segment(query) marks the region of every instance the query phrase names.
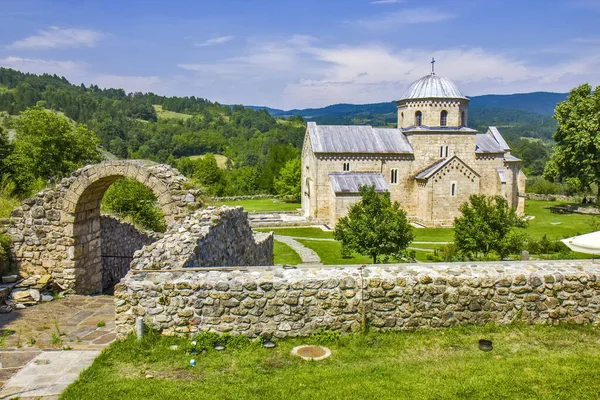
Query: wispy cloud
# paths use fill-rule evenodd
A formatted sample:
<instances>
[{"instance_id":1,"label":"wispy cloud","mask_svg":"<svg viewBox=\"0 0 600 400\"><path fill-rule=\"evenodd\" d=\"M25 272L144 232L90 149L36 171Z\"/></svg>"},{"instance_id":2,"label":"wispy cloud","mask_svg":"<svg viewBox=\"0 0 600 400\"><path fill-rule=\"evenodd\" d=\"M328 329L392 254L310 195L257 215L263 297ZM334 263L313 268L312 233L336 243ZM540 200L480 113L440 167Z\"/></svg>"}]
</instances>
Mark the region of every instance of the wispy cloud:
<instances>
[{"instance_id":1,"label":"wispy cloud","mask_svg":"<svg viewBox=\"0 0 600 400\"><path fill-rule=\"evenodd\" d=\"M3 66L21 71L39 74L45 73L52 74L56 74L62 76L71 76L81 74L85 68L85 64L80 62L65 60L54 60L32 59L12 56L9 56L0 60L0 66Z\"/></svg>"},{"instance_id":2,"label":"wispy cloud","mask_svg":"<svg viewBox=\"0 0 600 400\"><path fill-rule=\"evenodd\" d=\"M407 1L405 0L374 0L376 1L371 1L371 4L397 4L404 3Z\"/></svg>"},{"instance_id":3,"label":"wispy cloud","mask_svg":"<svg viewBox=\"0 0 600 400\"><path fill-rule=\"evenodd\" d=\"M14 42L8 47L14 49L47 49L85 46L89 47L94 46L97 42L101 40L103 36L102 32L86 29L79 29L73 28L63 29L59 27L52 27L47 30L40 30L37 35L31 36Z\"/></svg>"},{"instance_id":4,"label":"wispy cloud","mask_svg":"<svg viewBox=\"0 0 600 400\"><path fill-rule=\"evenodd\" d=\"M398 11L386 13L357 21L358 25L364 28L375 30L387 30L396 29L407 24L416 24L440 22L451 19L456 18L456 14L432 8L418 8L406 8Z\"/></svg>"},{"instance_id":5,"label":"wispy cloud","mask_svg":"<svg viewBox=\"0 0 600 400\"><path fill-rule=\"evenodd\" d=\"M230 41L234 39L234 36L228 35L230 36L223 36L215 37L208 39L204 42L194 43L195 46L200 47L206 47L225 43Z\"/></svg>"}]
</instances>

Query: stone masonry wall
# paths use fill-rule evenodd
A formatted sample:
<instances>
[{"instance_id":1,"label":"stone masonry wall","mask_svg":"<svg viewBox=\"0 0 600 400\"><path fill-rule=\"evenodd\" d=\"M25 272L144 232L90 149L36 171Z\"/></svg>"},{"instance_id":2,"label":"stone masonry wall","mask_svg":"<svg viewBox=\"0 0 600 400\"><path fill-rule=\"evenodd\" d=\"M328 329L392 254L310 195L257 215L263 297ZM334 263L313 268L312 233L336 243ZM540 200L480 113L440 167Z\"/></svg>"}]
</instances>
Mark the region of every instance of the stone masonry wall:
<instances>
[{"instance_id":1,"label":"stone masonry wall","mask_svg":"<svg viewBox=\"0 0 600 400\"><path fill-rule=\"evenodd\" d=\"M104 193L113 182L122 177L134 179L142 183L154 192L168 224L176 221L199 207L195 191L185 189L186 178L170 166L143 160L120 160L85 166L62 180L53 187L42 191L24 201L22 205L13 211L10 218L0 222L0 228L11 236L12 248L21 276L26 277L34 275L51 275L54 282L63 289L82 294L93 294L102 292L100 206Z\"/></svg>"},{"instance_id":2,"label":"stone masonry wall","mask_svg":"<svg viewBox=\"0 0 600 400\"><path fill-rule=\"evenodd\" d=\"M161 239L143 248L135 253L131 266L131 270L169 270L183 268L190 268L220 266L261 266L273 264L273 237L271 233L254 233L250 227L246 212L240 207L231 207L223 206L218 208L210 207L200 210L176 223L169 229Z\"/></svg>"},{"instance_id":3,"label":"stone masonry wall","mask_svg":"<svg viewBox=\"0 0 600 400\"><path fill-rule=\"evenodd\" d=\"M138 229L132 224L121 221L114 217L107 215L101 215L101 243L102 265L102 278L103 292L111 292L115 284L119 282L126 274L129 270L129 265L133 258L133 254L144 246L152 243L161 238L162 234L150 231L142 231Z\"/></svg>"},{"instance_id":4,"label":"stone masonry wall","mask_svg":"<svg viewBox=\"0 0 600 400\"><path fill-rule=\"evenodd\" d=\"M122 337L134 331L136 316L143 316L145 322L166 334L191 335L200 331L226 332L250 336L280 337L305 335L318 328L323 328L351 332L360 330L363 319L371 328L400 330L421 327L433 328L493 322L504 324L512 322L598 324L600 297L600 264L592 261L555 261L551 262L500 262L472 264L404 264L360 267L356 266L286 269L279 267L256 267L231 271L183 270L161 271L132 271L115 287L117 332Z\"/></svg>"}]
</instances>

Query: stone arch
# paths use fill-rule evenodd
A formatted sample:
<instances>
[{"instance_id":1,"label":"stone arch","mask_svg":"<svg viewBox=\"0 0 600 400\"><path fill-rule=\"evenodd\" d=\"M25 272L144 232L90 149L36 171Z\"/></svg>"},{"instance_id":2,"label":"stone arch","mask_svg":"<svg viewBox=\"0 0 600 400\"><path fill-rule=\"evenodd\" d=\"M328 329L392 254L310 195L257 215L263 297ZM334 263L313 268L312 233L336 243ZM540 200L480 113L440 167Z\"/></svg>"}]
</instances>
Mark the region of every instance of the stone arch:
<instances>
[{"instance_id":1,"label":"stone arch","mask_svg":"<svg viewBox=\"0 0 600 400\"><path fill-rule=\"evenodd\" d=\"M42 191L32 198L25 200L23 204L11 214L9 230L13 243L13 249L22 275L49 274L60 288L82 294L101 293L102 287L100 204L107 189L118 179L124 177L134 179L148 187L155 195L168 223L176 221L199 207L195 192L184 188L186 178L169 166L142 160L123 160L91 165L79 169L69 177L64 179L53 188Z\"/></svg>"}]
</instances>

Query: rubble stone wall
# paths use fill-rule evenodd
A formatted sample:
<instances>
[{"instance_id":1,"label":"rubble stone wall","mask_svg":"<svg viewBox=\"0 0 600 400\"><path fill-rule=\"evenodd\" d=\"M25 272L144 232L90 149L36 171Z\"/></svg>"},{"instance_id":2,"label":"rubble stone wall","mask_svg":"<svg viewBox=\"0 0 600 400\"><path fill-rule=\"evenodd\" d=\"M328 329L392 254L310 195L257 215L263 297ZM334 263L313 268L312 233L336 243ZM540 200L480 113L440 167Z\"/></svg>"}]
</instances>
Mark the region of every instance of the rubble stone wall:
<instances>
[{"instance_id":1,"label":"rubble stone wall","mask_svg":"<svg viewBox=\"0 0 600 400\"><path fill-rule=\"evenodd\" d=\"M169 166L142 160L122 160L89 165L80 169L51 188L38 193L33 197L25 200L22 205L13 211L8 221L2 221L4 230L11 236L12 248L21 276L25 277L51 274L53 282L63 289L80 294L93 294L102 292L102 280L100 203L105 192L112 183L122 177L134 179L146 185L155 195L168 223L176 221L201 206L196 199L196 192L185 189L186 178Z\"/></svg>"},{"instance_id":2,"label":"rubble stone wall","mask_svg":"<svg viewBox=\"0 0 600 400\"><path fill-rule=\"evenodd\" d=\"M162 237L162 234L150 231L143 231L138 229L133 225L108 215L101 215L101 244L102 266L102 278L103 292L112 292L113 286L121 280L127 273L135 251L139 250L144 246L154 242Z\"/></svg>"},{"instance_id":3,"label":"rubble stone wall","mask_svg":"<svg viewBox=\"0 0 600 400\"><path fill-rule=\"evenodd\" d=\"M246 212L240 207L231 207L223 206L218 208L214 207L199 210L172 226L161 239L143 248L134 254L134 258L130 265L132 270L168 270L186 268L233 266L264 266L273 264L273 238L271 233L254 233L250 227Z\"/></svg>"},{"instance_id":4,"label":"rubble stone wall","mask_svg":"<svg viewBox=\"0 0 600 400\"><path fill-rule=\"evenodd\" d=\"M226 332L250 336L280 337L305 335L318 328L337 330L345 332L360 331L363 321L371 328L399 330L421 327L433 328L494 322L503 324L515 321L556 324L564 323L595 324L599 323L600 285L600 263L591 261L552 261L548 262L512 262L429 264L403 264L361 267L356 266L285 269L281 267L256 267L229 271L199 270L132 271L115 287L117 331L120 338L134 331L136 316L142 316L147 324L167 334L190 335L202 331Z\"/></svg>"}]
</instances>

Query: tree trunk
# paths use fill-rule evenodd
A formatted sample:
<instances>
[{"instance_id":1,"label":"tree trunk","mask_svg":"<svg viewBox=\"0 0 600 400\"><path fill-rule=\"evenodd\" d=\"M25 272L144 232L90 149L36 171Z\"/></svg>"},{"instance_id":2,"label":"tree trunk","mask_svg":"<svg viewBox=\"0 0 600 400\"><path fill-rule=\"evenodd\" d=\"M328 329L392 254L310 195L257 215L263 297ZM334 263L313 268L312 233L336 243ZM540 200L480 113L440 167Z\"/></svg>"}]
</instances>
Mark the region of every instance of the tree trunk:
<instances>
[{"instance_id":1,"label":"tree trunk","mask_svg":"<svg viewBox=\"0 0 600 400\"><path fill-rule=\"evenodd\" d=\"M600 182L598 182L597 185L598 185L597 189L596 204L599 205L600 205Z\"/></svg>"},{"instance_id":2,"label":"tree trunk","mask_svg":"<svg viewBox=\"0 0 600 400\"><path fill-rule=\"evenodd\" d=\"M373 255L372 256L373 260L373 264L376 264L377 262L377 255L375 254Z\"/></svg>"}]
</instances>

